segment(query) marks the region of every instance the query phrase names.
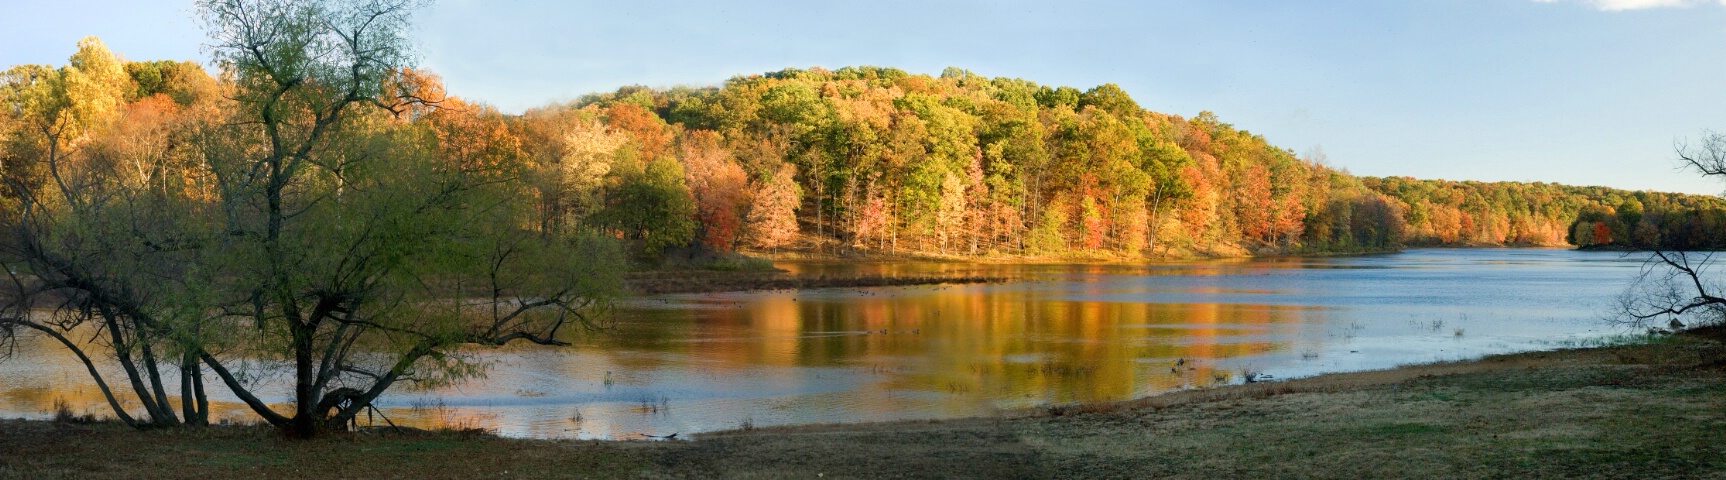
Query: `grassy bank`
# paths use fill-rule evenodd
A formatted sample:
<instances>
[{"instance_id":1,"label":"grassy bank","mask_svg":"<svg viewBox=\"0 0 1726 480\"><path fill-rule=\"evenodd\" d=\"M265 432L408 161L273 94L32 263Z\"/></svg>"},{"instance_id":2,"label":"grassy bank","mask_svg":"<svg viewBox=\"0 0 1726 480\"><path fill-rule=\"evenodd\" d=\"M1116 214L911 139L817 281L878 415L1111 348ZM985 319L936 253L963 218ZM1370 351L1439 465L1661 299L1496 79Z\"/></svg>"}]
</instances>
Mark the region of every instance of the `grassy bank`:
<instances>
[{"instance_id":1,"label":"grassy bank","mask_svg":"<svg viewBox=\"0 0 1726 480\"><path fill-rule=\"evenodd\" d=\"M1684 335L1660 343L1497 356L1475 361L1437 364L1178 393L1118 403L1040 409L997 418L760 429L703 435L693 442L607 442L508 440L472 433L358 434L307 441L287 441L262 428L135 432L110 424L0 421L0 478L820 478L1235 478L1630 478L1726 477L1726 347L1713 337Z\"/></svg>"}]
</instances>

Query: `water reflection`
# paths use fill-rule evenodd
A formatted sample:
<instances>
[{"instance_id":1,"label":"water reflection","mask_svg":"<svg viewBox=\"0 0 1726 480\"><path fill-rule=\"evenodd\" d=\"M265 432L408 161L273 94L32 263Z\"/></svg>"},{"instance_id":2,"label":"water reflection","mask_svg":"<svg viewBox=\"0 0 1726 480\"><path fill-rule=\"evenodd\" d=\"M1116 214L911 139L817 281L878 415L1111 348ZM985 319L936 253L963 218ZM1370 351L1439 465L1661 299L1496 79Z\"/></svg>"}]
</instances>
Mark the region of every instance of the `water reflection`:
<instances>
[{"instance_id":1,"label":"water reflection","mask_svg":"<svg viewBox=\"0 0 1726 480\"><path fill-rule=\"evenodd\" d=\"M1119 400L1178 389L1241 382L1241 371L1265 372L1281 378L1545 347L1557 339L1612 333L1595 319L1639 264L1616 254L1541 250L1422 250L1396 255L1342 258L1233 260L1141 265L1001 265L919 262L785 264L786 269L813 275L977 275L1012 279L1000 284L671 295L633 300L621 308L618 330L589 337L573 349L509 349L484 353L494 362L489 378L438 391L397 393L383 399L382 415L399 425L488 427L510 436L624 438L768 425L973 416L1051 403ZM76 411L102 412L107 408L75 360L40 342L25 342L16 357L0 364L0 415L42 417L62 400ZM218 411L247 418L232 398L218 398Z\"/></svg>"}]
</instances>

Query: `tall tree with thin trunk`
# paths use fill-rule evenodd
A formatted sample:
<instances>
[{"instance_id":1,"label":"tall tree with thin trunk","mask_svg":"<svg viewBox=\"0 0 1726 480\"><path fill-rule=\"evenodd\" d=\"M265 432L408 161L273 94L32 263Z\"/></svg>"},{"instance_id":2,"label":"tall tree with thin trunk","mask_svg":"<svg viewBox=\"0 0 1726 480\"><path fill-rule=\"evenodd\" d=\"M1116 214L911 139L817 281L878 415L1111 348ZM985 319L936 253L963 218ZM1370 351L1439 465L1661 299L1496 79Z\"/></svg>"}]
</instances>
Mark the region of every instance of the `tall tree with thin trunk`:
<instances>
[{"instance_id":1,"label":"tall tree with thin trunk","mask_svg":"<svg viewBox=\"0 0 1726 480\"><path fill-rule=\"evenodd\" d=\"M796 216L800 195L795 179L796 167L788 163L782 163L772 176L758 181L754 189L755 193L747 218L746 227L752 245L759 248L772 249L779 248L794 240L799 232Z\"/></svg>"}]
</instances>

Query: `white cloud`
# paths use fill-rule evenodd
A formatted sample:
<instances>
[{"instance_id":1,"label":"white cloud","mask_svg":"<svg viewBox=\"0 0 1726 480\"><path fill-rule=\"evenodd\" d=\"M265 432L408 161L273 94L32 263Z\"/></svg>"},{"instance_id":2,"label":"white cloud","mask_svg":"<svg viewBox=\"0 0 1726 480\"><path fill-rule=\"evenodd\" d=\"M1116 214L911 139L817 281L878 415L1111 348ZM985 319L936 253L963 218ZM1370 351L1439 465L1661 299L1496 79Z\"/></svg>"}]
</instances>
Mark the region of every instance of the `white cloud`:
<instances>
[{"instance_id":1,"label":"white cloud","mask_svg":"<svg viewBox=\"0 0 1726 480\"><path fill-rule=\"evenodd\" d=\"M1670 7L1690 7L1698 4L1717 3L1726 6L1726 0L1587 0L1580 0L1598 9L1604 11L1620 11ZM1553 3L1559 0L1533 0L1539 3Z\"/></svg>"},{"instance_id":2,"label":"white cloud","mask_svg":"<svg viewBox=\"0 0 1726 480\"><path fill-rule=\"evenodd\" d=\"M1683 0L1596 0L1592 2L1598 9L1609 11L1632 10L1651 8L1687 6L1690 2Z\"/></svg>"}]
</instances>

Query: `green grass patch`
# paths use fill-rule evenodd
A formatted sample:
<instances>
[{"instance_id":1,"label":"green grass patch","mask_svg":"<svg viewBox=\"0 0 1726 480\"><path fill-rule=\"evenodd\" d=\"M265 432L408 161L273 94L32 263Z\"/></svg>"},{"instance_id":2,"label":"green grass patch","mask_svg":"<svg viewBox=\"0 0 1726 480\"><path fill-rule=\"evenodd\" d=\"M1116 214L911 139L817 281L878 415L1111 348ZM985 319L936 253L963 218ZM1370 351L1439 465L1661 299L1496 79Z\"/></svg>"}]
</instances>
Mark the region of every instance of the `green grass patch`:
<instances>
[{"instance_id":1,"label":"green grass patch","mask_svg":"<svg viewBox=\"0 0 1726 480\"><path fill-rule=\"evenodd\" d=\"M1369 430L1373 435L1395 437L1402 437L1443 434L1449 432L1449 428L1443 426L1420 423L1391 423L1373 426Z\"/></svg>"},{"instance_id":2,"label":"green grass patch","mask_svg":"<svg viewBox=\"0 0 1726 480\"><path fill-rule=\"evenodd\" d=\"M1673 389L1668 391L1671 396L1680 397L1694 397L1698 396L1719 397L1726 397L1726 384L1716 383L1708 383L1693 387Z\"/></svg>"},{"instance_id":3,"label":"green grass patch","mask_svg":"<svg viewBox=\"0 0 1726 480\"><path fill-rule=\"evenodd\" d=\"M229 469L246 469L260 467L279 467L289 465L290 461L287 455L279 452L248 452L230 451L211 453L197 459L195 463L199 465Z\"/></svg>"},{"instance_id":4,"label":"green grass patch","mask_svg":"<svg viewBox=\"0 0 1726 480\"><path fill-rule=\"evenodd\" d=\"M423 439L421 440L408 440L397 442L381 442L375 445L368 446L367 450L374 453L391 454L400 454L450 451L460 449L470 449L474 447L471 443L458 440L444 439Z\"/></svg>"}]
</instances>

